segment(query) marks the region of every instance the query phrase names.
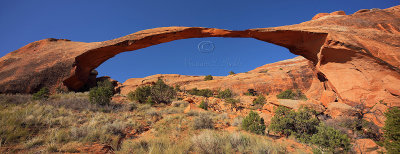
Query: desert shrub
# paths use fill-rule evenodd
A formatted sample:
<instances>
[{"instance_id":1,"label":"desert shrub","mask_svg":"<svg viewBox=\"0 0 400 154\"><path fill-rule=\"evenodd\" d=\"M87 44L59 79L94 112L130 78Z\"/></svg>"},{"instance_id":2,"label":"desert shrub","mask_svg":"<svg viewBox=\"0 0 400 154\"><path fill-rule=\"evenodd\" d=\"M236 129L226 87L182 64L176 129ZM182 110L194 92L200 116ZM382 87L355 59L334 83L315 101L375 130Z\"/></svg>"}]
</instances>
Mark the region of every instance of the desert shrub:
<instances>
[{"instance_id":1,"label":"desert shrub","mask_svg":"<svg viewBox=\"0 0 400 154\"><path fill-rule=\"evenodd\" d=\"M163 80L162 79L158 79L158 80L154 85L150 86L146 86L138 87L134 92L130 92L128 95L128 99L137 101L140 103L147 103L151 104L155 103L159 104L160 103L169 103L173 97L174 99L176 95L176 92L174 88L165 84Z\"/></svg>"},{"instance_id":2,"label":"desert shrub","mask_svg":"<svg viewBox=\"0 0 400 154\"><path fill-rule=\"evenodd\" d=\"M49 98L50 93L48 88L46 87L41 88L38 92L37 92L32 95L32 99L35 100L45 100Z\"/></svg>"},{"instance_id":3,"label":"desert shrub","mask_svg":"<svg viewBox=\"0 0 400 154\"><path fill-rule=\"evenodd\" d=\"M113 86L111 82L107 80L97 82L98 86L90 89L89 94L89 99L91 103L95 104L104 105L108 105L110 102L113 95Z\"/></svg>"},{"instance_id":4,"label":"desert shrub","mask_svg":"<svg viewBox=\"0 0 400 154\"><path fill-rule=\"evenodd\" d=\"M230 70L229 75L232 75L237 74L235 72L231 71Z\"/></svg>"},{"instance_id":5,"label":"desert shrub","mask_svg":"<svg viewBox=\"0 0 400 154\"><path fill-rule=\"evenodd\" d=\"M231 98L233 97L233 93L230 89L226 89L222 91L219 91L217 97L222 99Z\"/></svg>"},{"instance_id":6,"label":"desert shrub","mask_svg":"<svg viewBox=\"0 0 400 154\"><path fill-rule=\"evenodd\" d=\"M173 97L174 99L176 95L176 92L173 87L166 85L162 79L158 79L158 80L155 84L151 86L151 97L152 101L153 101L158 104L161 103L169 103Z\"/></svg>"},{"instance_id":7,"label":"desert shrub","mask_svg":"<svg viewBox=\"0 0 400 154\"><path fill-rule=\"evenodd\" d=\"M264 134L265 132L266 127L264 123L264 119L259 116L256 112L250 111L250 113L243 119L242 124L242 128L247 131L258 134Z\"/></svg>"},{"instance_id":8,"label":"desert shrub","mask_svg":"<svg viewBox=\"0 0 400 154\"><path fill-rule=\"evenodd\" d=\"M206 81L211 80L213 80L213 76L209 75L205 76L204 80Z\"/></svg>"},{"instance_id":9,"label":"desert shrub","mask_svg":"<svg viewBox=\"0 0 400 154\"><path fill-rule=\"evenodd\" d=\"M215 133L211 131L204 131L198 135L192 137L192 141L194 145L195 151L197 151L199 153L208 154L223 153L223 144L221 140L222 140L219 134Z\"/></svg>"},{"instance_id":10,"label":"desert shrub","mask_svg":"<svg viewBox=\"0 0 400 154\"><path fill-rule=\"evenodd\" d=\"M264 105L266 101L265 97L263 95L259 95L253 102L253 104L258 105Z\"/></svg>"},{"instance_id":11,"label":"desert shrub","mask_svg":"<svg viewBox=\"0 0 400 154\"><path fill-rule=\"evenodd\" d=\"M149 97L151 93L151 87L149 86L143 86L136 88L137 89L133 92L129 92L127 96L129 100L134 101L138 101L140 103L145 103L147 99L148 95Z\"/></svg>"},{"instance_id":12,"label":"desert shrub","mask_svg":"<svg viewBox=\"0 0 400 154\"><path fill-rule=\"evenodd\" d=\"M244 95L251 96L256 96L257 95L257 91L256 91L253 89L247 89L249 90L245 93L244 94Z\"/></svg>"},{"instance_id":13,"label":"desert shrub","mask_svg":"<svg viewBox=\"0 0 400 154\"><path fill-rule=\"evenodd\" d=\"M209 97L213 96L213 91L209 89L200 89L194 88L188 91L188 93L192 95L202 96L205 97Z\"/></svg>"},{"instance_id":14,"label":"desert shrub","mask_svg":"<svg viewBox=\"0 0 400 154\"><path fill-rule=\"evenodd\" d=\"M311 137L311 142L316 145L321 149L321 151L337 153L341 153L344 151L349 151L351 148L350 140L347 135L342 133L338 130L337 130L332 127L326 126L322 123L316 128L318 132Z\"/></svg>"},{"instance_id":15,"label":"desert shrub","mask_svg":"<svg viewBox=\"0 0 400 154\"><path fill-rule=\"evenodd\" d=\"M259 73L268 73L268 71L270 70L267 69L259 71Z\"/></svg>"},{"instance_id":16,"label":"desert shrub","mask_svg":"<svg viewBox=\"0 0 400 154\"><path fill-rule=\"evenodd\" d=\"M191 138L194 153L207 153L205 154L212 153L253 153L257 154L274 153L286 153L286 149L278 144L275 144L270 141L255 135L249 134L245 134L238 132L231 133L218 131L208 130L203 130L200 134L196 135Z\"/></svg>"},{"instance_id":17,"label":"desert shrub","mask_svg":"<svg viewBox=\"0 0 400 154\"><path fill-rule=\"evenodd\" d=\"M206 101L202 100L203 101L199 104L199 108L201 108L205 110L208 110L208 103Z\"/></svg>"},{"instance_id":18,"label":"desert shrub","mask_svg":"<svg viewBox=\"0 0 400 154\"><path fill-rule=\"evenodd\" d=\"M209 115L203 114L199 114L198 116L194 118L193 124L193 128L196 129L213 129L214 127L214 123L212 119Z\"/></svg>"},{"instance_id":19,"label":"desert shrub","mask_svg":"<svg viewBox=\"0 0 400 154\"><path fill-rule=\"evenodd\" d=\"M383 128L384 132L384 145L388 152L389 153L400 153L400 110L398 107L394 107L389 109L385 113L386 120Z\"/></svg>"},{"instance_id":20,"label":"desert shrub","mask_svg":"<svg viewBox=\"0 0 400 154\"><path fill-rule=\"evenodd\" d=\"M355 138L369 138L374 140L377 141L381 140L382 136L381 132L379 131L379 127L377 126L372 122L370 122L364 119L359 119L355 117L343 116L332 119L327 119L325 122L326 125L334 128L341 131L341 132L346 134Z\"/></svg>"},{"instance_id":21,"label":"desert shrub","mask_svg":"<svg viewBox=\"0 0 400 154\"><path fill-rule=\"evenodd\" d=\"M225 102L230 104L234 107L236 107L236 104L239 103L240 103L240 99L228 98L227 99L226 97Z\"/></svg>"},{"instance_id":22,"label":"desert shrub","mask_svg":"<svg viewBox=\"0 0 400 154\"><path fill-rule=\"evenodd\" d=\"M316 112L313 110L306 108L302 108L300 109L296 112L284 107L279 106L281 107L276 108L274 117L271 120L271 122L269 126L269 130L273 131L280 134L287 136L293 135L298 139L303 142L309 142L311 136L317 132L317 128L315 128L319 125L320 121L316 118Z\"/></svg>"},{"instance_id":23,"label":"desert shrub","mask_svg":"<svg viewBox=\"0 0 400 154\"><path fill-rule=\"evenodd\" d=\"M286 90L275 96L279 99L286 99L301 100L305 100L307 99L305 95L299 90L293 91L291 89L287 89L289 90Z\"/></svg>"}]
</instances>

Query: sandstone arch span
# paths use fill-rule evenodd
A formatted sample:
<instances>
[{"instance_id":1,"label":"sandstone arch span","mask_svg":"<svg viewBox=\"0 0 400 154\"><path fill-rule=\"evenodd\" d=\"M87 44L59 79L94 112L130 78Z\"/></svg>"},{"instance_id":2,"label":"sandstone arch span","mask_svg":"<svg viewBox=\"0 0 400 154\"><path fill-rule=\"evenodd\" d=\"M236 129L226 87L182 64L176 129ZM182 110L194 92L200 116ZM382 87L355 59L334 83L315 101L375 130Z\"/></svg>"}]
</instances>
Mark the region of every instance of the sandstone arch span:
<instances>
[{"instance_id":1,"label":"sandstone arch span","mask_svg":"<svg viewBox=\"0 0 400 154\"><path fill-rule=\"evenodd\" d=\"M119 38L107 41L87 43L56 39L47 39L34 42L6 55L0 59L0 93L33 92L44 86L49 87L53 90L60 86L64 86L72 90L78 90L87 82L91 71L105 61L121 52L132 51L154 45L180 39L208 37L231 37L252 38L286 47L294 54L300 55L313 62L315 67L315 80L308 94L318 100L323 98L327 101L362 102L369 104L382 100L395 105L399 103L400 89L400 5L382 10L361 11L351 15L346 15L342 13L320 14L313 20L294 25L270 28L261 28L235 31L211 28L193 27L167 27L144 30Z\"/></svg>"}]
</instances>

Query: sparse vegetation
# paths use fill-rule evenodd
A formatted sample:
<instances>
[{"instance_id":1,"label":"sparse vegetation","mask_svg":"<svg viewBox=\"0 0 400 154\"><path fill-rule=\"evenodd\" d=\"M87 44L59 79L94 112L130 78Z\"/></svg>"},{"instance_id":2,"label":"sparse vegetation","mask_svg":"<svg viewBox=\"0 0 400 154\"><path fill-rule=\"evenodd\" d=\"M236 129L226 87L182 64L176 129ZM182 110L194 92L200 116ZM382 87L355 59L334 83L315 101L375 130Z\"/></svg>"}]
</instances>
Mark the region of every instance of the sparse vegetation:
<instances>
[{"instance_id":1,"label":"sparse vegetation","mask_svg":"<svg viewBox=\"0 0 400 154\"><path fill-rule=\"evenodd\" d=\"M320 124L317 128L317 133L312 136L311 138L311 142L319 147L320 151L336 153L342 153L350 150L351 148L350 140L346 135L335 129L331 127L326 126L322 123L320 123Z\"/></svg>"},{"instance_id":2,"label":"sparse vegetation","mask_svg":"<svg viewBox=\"0 0 400 154\"><path fill-rule=\"evenodd\" d=\"M226 89L222 91L219 91L217 97L218 98L224 99L228 98L232 98L233 97L233 93L230 89Z\"/></svg>"},{"instance_id":3,"label":"sparse vegetation","mask_svg":"<svg viewBox=\"0 0 400 154\"><path fill-rule=\"evenodd\" d=\"M152 104L154 103L158 104L163 103L169 103L172 99L176 97L176 93L175 88L171 87L164 83L163 79L158 79L156 83L154 85L150 86L146 86L138 87L134 92L130 92L127 97L131 100L134 100L139 102L140 103L145 103Z\"/></svg>"},{"instance_id":4,"label":"sparse vegetation","mask_svg":"<svg viewBox=\"0 0 400 154\"><path fill-rule=\"evenodd\" d=\"M286 90L282 92L276 96L279 99L286 99L301 100L307 100L306 96L299 90L293 91L290 89L288 90Z\"/></svg>"},{"instance_id":5,"label":"sparse vegetation","mask_svg":"<svg viewBox=\"0 0 400 154\"><path fill-rule=\"evenodd\" d=\"M293 135L299 140L303 142L309 142L311 138L311 136L317 132L317 126L318 126L320 122L319 121L316 117L316 112L313 110L306 108L302 108L300 109L296 112L285 107L279 106L281 107L276 108L274 117L271 119L271 123L269 126L269 130L288 137L288 136Z\"/></svg>"},{"instance_id":6,"label":"sparse vegetation","mask_svg":"<svg viewBox=\"0 0 400 154\"><path fill-rule=\"evenodd\" d=\"M132 91L128 93L127 97L128 97L129 100L134 101L138 101L140 103L145 103L147 99L151 94L151 87L149 86L142 86L137 88L136 89L136 90L132 92Z\"/></svg>"},{"instance_id":7,"label":"sparse vegetation","mask_svg":"<svg viewBox=\"0 0 400 154\"><path fill-rule=\"evenodd\" d=\"M37 92L32 95L32 99L35 100L45 100L49 98L50 94L49 89L46 87L41 88L38 92Z\"/></svg>"},{"instance_id":8,"label":"sparse vegetation","mask_svg":"<svg viewBox=\"0 0 400 154\"><path fill-rule=\"evenodd\" d=\"M239 103L240 103L240 99L228 98L227 99L226 97L225 102L230 104L234 107L236 107L236 104Z\"/></svg>"},{"instance_id":9,"label":"sparse vegetation","mask_svg":"<svg viewBox=\"0 0 400 154\"><path fill-rule=\"evenodd\" d=\"M256 93L258 92L253 89L248 89L248 92L244 93L244 95L251 96L257 96L258 94Z\"/></svg>"},{"instance_id":10,"label":"sparse vegetation","mask_svg":"<svg viewBox=\"0 0 400 154\"><path fill-rule=\"evenodd\" d=\"M196 88L192 88L194 89L188 90L188 92L189 94L194 95L206 97L212 97L213 95L213 91L209 89L200 89L200 90Z\"/></svg>"},{"instance_id":11,"label":"sparse vegetation","mask_svg":"<svg viewBox=\"0 0 400 154\"><path fill-rule=\"evenodd\" d=\"M209 115L203 114L199 114L198 116L194 118L193 128L196 129L213 129L214 127L214 123L212 119Z\"/></svg>"},{"instance_id":12,"label":"sparse vegetation","mask_svg":"<svg viewBox=\"0 0 400 154\"><path fill-rule=\"evenodd\" d=\"M264 119L259 116L256 112L250 111L250 112L243 120L241 125L244 130L257 134L264 134L265 132L266 127L264 123Z\"/></svg>"},{"instance_id":13,"label":"sparse vegetation","mask_svg":"<svg viewBox=\"0 0 400 154\"><path fill-rule=\"evenodd\" d=\"M388 153L400 153L400 109L397 107L392 107L386 112L385 113L386 120L385 122L385 126L383 127L384 133L384 145Z\"/></svg>"},{"instance_id":14,"label":"sparse vegetation","mask_svg":"<svg viewBox=\"0 0 400 154\"><path fill-rule=\"evenodd\" d=\"M205 110L208 110L208 102L203 100L202 101L199 105L199 108L201 108Z\"/></svg>"},{"instance_id":15,"label":"sparse vegetation","mask_svg":"<svg viewBox=\"0 0 400 154\"><path fill-rule=\"evenodd\" d=\"M213 76L209 75L205 76L204 80L206 81L211 80L213 80Z\"/></svg>"},{"instance_id":16,"label":"sparse vegetation","mask_svg":"<svg viewBox=\"0 0 400 154\"><path fill-rule=\"evenodd\" d=\"M232 75L237 74L235 72L231 71L230 70L229 75Z\"/></svg>"},{"instance_id":17,"label":"sparse vegetation","mask_svg":"<svg viewBox=\"0 0 400 154\"><path fill-rule=\"evenodd\" d=\"M266 99L263 95L259 95L253 102L253 104L263 106L265 104L266 100Z\"/></svg>"},{"instance_id":18,"label":"sparse vegetation","mask_svg":"<svg viewBox=\"0 0 400 154\"><path fill-rule=\"evenodd\" d=\"M111 82L107 80L104 81L96 83L98 84L97 87L91 88L89 92L89 100L94 104L104 105L108 105L110 102L113 95L113 88L114 88Z\"/></svg>"},{"instance_id":19,"label":"sparse vegetation","mask_svg":"<svg viewBox=\"0 0 400 154\"><path fill-rule=\"evenodd\" d=\"M275 109L275 116L271 119L271 123L269 126L269 130L282 135L288 136L292 135L298 140L302 142L308 143L312 143L318 146L317 150L326 152L330 152L349 151L351 146L350 145L350 140L347 135L332 127L327 126L316 118L317 114L315 111L307 108L301 108L296 112L284 107L279 107Z\"/></svg>"}]
</instances>

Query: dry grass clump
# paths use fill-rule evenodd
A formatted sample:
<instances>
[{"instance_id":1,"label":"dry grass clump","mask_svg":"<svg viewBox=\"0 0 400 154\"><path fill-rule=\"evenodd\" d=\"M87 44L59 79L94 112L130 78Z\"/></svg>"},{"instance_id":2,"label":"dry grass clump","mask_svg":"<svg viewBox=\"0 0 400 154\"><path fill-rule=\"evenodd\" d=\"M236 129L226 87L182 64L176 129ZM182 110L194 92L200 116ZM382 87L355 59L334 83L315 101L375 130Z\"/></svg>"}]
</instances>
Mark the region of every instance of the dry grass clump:
<instances>
[{"instance_id":1,"label":"dry grass clump","mask_svg":"<svg viewBox=\"0 0 400 154\"><path fill-rule=\"evenodd\" d=\"M196 129L213 129L214 127L214 122L212 118L207 114L201 114L197 116L194 119L193 124L193 128Z\"/></svg>"},{"instance_id":2,"label":"dry grass clump","mask_svg":"<svg viewBox=\"0 0 400 154\"><path fill-rule=\"evenodd\" d=\"M226 132L219 132L210 130L206 130L197 135L192 137L192 142L194 150L199 153L233 153L237 152L242 153L273 153L285 153L286 149L283 147L268 140L263 137L255 135L241 133L239 132L230 133Z\"/></svg>"}]
</instances>

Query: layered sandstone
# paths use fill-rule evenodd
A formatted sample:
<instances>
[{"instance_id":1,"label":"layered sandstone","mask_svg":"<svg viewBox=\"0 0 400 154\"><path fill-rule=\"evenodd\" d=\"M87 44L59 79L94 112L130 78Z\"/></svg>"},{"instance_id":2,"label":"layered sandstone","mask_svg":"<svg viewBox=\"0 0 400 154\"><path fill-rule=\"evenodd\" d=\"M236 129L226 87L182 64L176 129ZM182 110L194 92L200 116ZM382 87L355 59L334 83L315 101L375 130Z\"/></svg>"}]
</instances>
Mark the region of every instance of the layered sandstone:
<instances>
[{"instance_id":1,"label":"layered sandstone","mask_svg":"<svg viewBox=\"0 0 400 154\"><path fill-rule=\"evenodd\" d=\"M378 102L384 102L390 106L398 106L400 101L400 16L400 5L382 10L376 9L359 11L348 16L341 13L336 13L317 18L313 20L294 25L270 28L260 28L241 31L234 31L210 28L194 27L167 27L144 30L119 38L107 41L88 43L54 39L47 39L31 43L0 58L0 93L32 93L45 86L54 91L57 87L65 87L71 90L80 90L89 80L91 71L108 59L122 52L131 51L170 41L189 38L214 37L232 37L253 38L272 43L288 48L290 52L304 57L313 63L315 76L313 83L307 94L312 99L318 101L323 96L327 96L327 101L338 101L353 105L360 103L372 106Z\"/></svg>"}]
</instances>

